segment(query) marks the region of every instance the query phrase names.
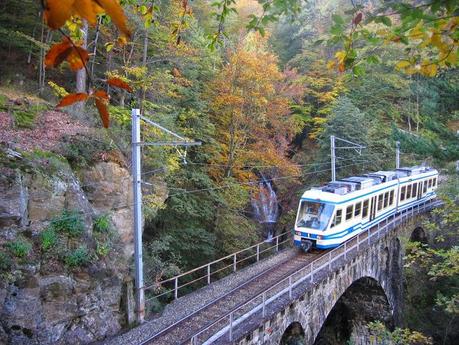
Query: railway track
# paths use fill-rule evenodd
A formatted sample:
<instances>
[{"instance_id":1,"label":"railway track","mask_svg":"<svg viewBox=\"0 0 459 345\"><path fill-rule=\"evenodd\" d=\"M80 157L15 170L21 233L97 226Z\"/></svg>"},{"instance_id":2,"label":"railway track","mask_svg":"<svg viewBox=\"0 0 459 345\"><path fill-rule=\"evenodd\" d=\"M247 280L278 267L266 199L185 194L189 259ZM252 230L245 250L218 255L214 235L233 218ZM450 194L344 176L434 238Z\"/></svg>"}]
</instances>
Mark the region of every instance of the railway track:
<instances>
[{"instance_id":1,"label":"railway track","mask_svg":"<svg viewBox=\"0 0 459 345\"><path fill-rule=\"evenodd\" d=\"M284 261L264 271L212 302L197 311L165 329L140 344L159 345L175 345L189 343L193 335L205 328L215 320L232 311L275 284L280 280L287 277L299 269L307 265L314 260L325 254L329 251L312 251L307 254L299 253L294 257Z\"/></svg>"}]
</instances>

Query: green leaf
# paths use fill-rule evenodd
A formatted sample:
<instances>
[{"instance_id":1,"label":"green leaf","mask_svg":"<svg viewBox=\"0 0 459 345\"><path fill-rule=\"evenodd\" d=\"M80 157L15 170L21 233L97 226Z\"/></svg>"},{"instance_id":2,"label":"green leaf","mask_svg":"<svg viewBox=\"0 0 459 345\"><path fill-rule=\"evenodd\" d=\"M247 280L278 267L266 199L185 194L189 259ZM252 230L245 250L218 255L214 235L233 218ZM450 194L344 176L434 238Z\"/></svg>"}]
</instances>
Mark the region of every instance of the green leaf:
<instances>
[{"instance_id":1,"label":"green leaf","mask_svg":"<svg viewBox=\"0 0 459 345\"><path fill-rule=\"evenodd\" d=\"M389 27L392 25L391 19L390 18L386 16L381 16L383 17L380 17L381 22L385 25Z\"/></svg>"},{"instance_id":2,"label":"green leaf","mask_svg":"<svg viewBox=\"0 0 459 345\"><path fill-rule=\"evenodd\" d=\"M345 23L343 18L340 16L336 14L334 14L332 15L332 19L336 24L341 25L343 25Z\"/></svg>"}]
</instances>

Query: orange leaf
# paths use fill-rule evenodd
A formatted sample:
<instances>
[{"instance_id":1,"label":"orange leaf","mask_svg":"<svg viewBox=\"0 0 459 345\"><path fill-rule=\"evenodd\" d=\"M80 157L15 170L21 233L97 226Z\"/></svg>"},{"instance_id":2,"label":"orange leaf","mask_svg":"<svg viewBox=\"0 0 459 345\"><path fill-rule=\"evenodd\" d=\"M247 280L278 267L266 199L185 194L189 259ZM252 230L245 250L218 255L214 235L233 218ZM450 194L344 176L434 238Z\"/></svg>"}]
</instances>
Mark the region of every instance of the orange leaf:
<instances>
[{"instance_id":1,"label":"orange leaf","mask_svg":"<svg viewBox=\"0 0 459 345\"><path fill-rule=\"evenodd\" d=\"M133 91L130 85L124 81L118 78L109 78L107 81L108 84L112 86L124 89L128 91L128 92L132 92Z\"/></svg>"},{"instance_id":2,"label":"orange leaf","mask_svg":"<svg viewBox=\"0 0 459 345\"><path fill-rule=\"evenodd\" d=\"M85 101L89 96L85 93L72 93L74 94L70 94L62 98L58 105L55 107L63 107L68 106L74 103L79 102Z\"/></svg>"},{"instance_id":3,"label":"orange leaf","mask_svg":"<svg viewBox=\"0 0 459 345\"><path fill-rule=\"evenodd\" d=\"M107 93L103 90L97 90L93 93L94 97L99 98L103 100L109 101L109 97Z\"/></svg>"},{"instance_id":4,"label":"orange leaf","mask_svg":"<svg viewBox=\"0 0 459 345\"><path fill-rule=\"evenodd\" d=\"M67 57L67 61L69 62L70 66L70 68L74 71L76 71L84 67L86 63L89 59L89 54L84 48L76 46L74 48L73 45L70 53Z\"/></svg>"},{"instance_id":5,"label":"orange leaf","mask_svg":"<svg viewBox=\"0 0 459 345\"><path fill-rule=\"evenodd\" d=\"M108 128L109 126L109 113L107 108L109 97L107 93L105 91L101 90L97 90L94 92L95 102L96 106L99 112L104 128Z\"/></svg>"},{"instance_id":6,"label":"orange leaf","mask_svg":"<svg viewBox=\"0 0 459 345\"><path fill-rule=\"evenodd\" d=\"M47 24L51 29L58 29L64 25L66 21L71 17L72 13L72 7L75 0L45 0L45 6L44 17Z\"/></svg>"},{"instance_id":7,"label":"orange leaf","mask_svg":"<svg viewBox=\"0 0 459 345\"><path fill-rule=\"evenodd\" d=\"M339 72L343 72L347 69L346 68L344 63L340 63L338 66L338 67Z\"/></svg>"},{"instance_id":8,"label":"orange leaf","mask_svg":"<svg viewBox=\"0 0 459 345\"><path fill-rule=\"evenodd\" d=\"M117 0L95 0L106 12L111 18L114 23L118 28L124 36L129 37L131 36L130 30L127 25L126 17L122 8Z\"/></svg>"},{"instance_id":9,"label":"orange leaf","mask_svg":"<svg viewBox=\"0 0 459 345\"><path fill-rule=\"evenodd\" d=\"M49 68L51 68L59 66L69 55L71 53L72 47L71 43L66 39L64 39L61 43L53 45L48 52L45 57L45 66Z\"/></svg>"},{"instance_id":10,"label":"orange leaf","mask_svg":"<svg viewBox=\"0 0 459 345\"><path fill-rule=\"evenodd\" d=\"M92 0L75 0L74 4L73 5L73 10L76 14L82 18L86 19L91 25L95 25L97 21L96 13L97 14Z\"/></svg>"}]
</instances>

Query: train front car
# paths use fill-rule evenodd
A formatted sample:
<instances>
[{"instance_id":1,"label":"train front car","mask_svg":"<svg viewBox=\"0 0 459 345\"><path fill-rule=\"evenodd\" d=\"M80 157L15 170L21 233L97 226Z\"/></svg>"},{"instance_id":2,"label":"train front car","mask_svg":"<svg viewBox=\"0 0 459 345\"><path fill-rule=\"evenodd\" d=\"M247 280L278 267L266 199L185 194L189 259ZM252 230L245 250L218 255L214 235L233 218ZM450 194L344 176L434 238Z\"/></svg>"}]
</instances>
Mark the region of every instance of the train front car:
<instances>
[{"instance_id":1,"label":"train front car","mask_svg":"<svg viewBox=\"0 0 459 345\"><path fill-rule=\"evenodd\" d=\"M333 194L326 197L322 191L313 189L305 192L301 198L297 214L295 225L294 241L296 246L306 251L313 247L321 249L329 248L328 247L326 239L327 238L335 211L334 200L332 200Z\"/></svg>"}]
</instances>

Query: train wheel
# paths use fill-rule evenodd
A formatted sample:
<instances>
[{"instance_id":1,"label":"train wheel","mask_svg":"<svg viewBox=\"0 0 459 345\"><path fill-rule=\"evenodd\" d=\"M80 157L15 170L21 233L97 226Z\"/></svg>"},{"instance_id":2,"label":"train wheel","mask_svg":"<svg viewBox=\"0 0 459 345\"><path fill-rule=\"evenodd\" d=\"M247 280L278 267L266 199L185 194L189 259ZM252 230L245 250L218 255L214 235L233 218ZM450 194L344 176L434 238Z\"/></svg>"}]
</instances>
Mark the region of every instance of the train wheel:
<instances>
[{"instance_id":1,"label":"train wheel","mask_svg":"<svg viewBox=\"0 0 459 345\"><path fill-rule=\"evenodd\" d=\"M304 253L306 253L311 249L313 244L312 241L308 241L308 240L306 241L302 241L301 244L301 248Z\"/></svg>"}]
</instances>

